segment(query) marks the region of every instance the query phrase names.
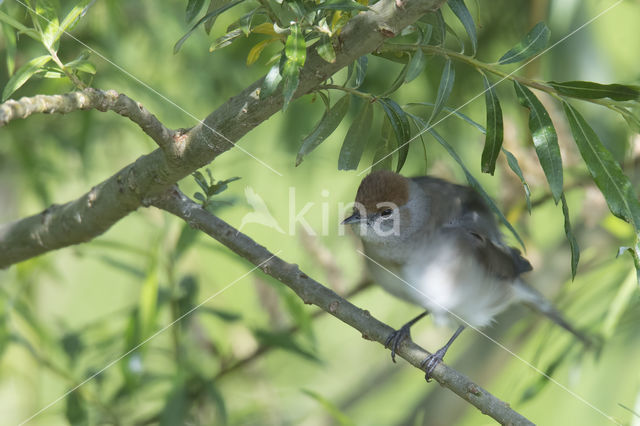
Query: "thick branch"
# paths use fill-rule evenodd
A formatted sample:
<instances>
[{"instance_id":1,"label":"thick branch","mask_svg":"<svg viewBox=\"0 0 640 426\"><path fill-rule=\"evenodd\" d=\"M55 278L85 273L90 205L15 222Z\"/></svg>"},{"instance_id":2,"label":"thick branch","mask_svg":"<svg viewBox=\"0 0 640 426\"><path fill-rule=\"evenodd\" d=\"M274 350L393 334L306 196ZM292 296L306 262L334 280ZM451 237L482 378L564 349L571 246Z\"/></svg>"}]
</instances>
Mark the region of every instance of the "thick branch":
<instances>
[{"instance_id":1,"label":"thick branch","mask_svg":"<svg viewBox=\"0 0 640 426\"><path fill-rule=\"evenodd\" d=\"M297 265L288 263L273 254L268 250L217 217L211 214L182 194L178 189L174 188L153 201L153 205L169 212L185 220L189 225L206 233L223 244L236 253L256 265L265 273L279 280L290 288L307 304L314 304L362 333L363 338L384 344L387 337L395 330L371 316L369 312L357 307L303 273ZM471 381L465 376L441 363L437 366L432 375L440 384L448 388L486 414L502 424L517 425L533 425L530 421L509 407L510 406ZM415 343L404 341L397 354L419 369L421 361L429 354Z\"/></svg>"},{"instance_id":2,"label":"thick branch","mask_svg":"<svg viewBox=\"0 0 640 426\"><path fill-rule=\"evenodd\" d=\"M0 269L52 250L87 241L101 234L119 220L145 203L147 198L163 192L180 180L234 146L233 143L281 109L283 101L280 93L261 100L258 93L262 83L261 78L221 106L187 134L175 135L169 146L141 157L79 198L63 205L54 205L41 213L0 227ZM399 8L394 0L381 0L365 12L358 14L344 27L335 44L336 58L334 63L325 62L311 46L307 53L307 60L300 74L300 81L295 97L307 94L332 75L359 57L375 50L387 38L393 36L428 12L439 8L446 0L404 0ZM22 104L29 103L21 99ZM36 107L32 112L40 111Z\"/></svg>"}]
</instances>

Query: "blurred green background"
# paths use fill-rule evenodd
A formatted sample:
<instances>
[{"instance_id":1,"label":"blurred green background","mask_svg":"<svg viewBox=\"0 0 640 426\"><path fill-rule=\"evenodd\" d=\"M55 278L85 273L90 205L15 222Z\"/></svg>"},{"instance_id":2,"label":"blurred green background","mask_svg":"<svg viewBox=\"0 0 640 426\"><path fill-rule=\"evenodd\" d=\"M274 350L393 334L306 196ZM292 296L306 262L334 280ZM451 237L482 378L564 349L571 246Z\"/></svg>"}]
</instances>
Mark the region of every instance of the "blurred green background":
<instances>
[{"instance_id":1,"label":"blurred green background","mask_svg":"<svg viewBox=\"0 0 640 426\"><path fill-rule=\"evenodd\" d=\"M303 305L287 288L263 275L212 239L189 231L182 222L156 209L139 209L92 242L46 254L0 272L0 351L0 410L3 424L15 424L24 420L176 318L178 314L214 295L205 305L31 420L28 424L180 424L188 410L192 424L377 424L480 425L494 422L444 388L424 382L422 374L402 361L393 365L388 352L329 315L314 316L318 308ZM469 329L447 354L447 362L539 425L608 425L603 413L625 424L640 424L640 386L639 301L632 260L625 256L615 259L618 247L632 244L632 228L610 215L601 194L585 179L586 172L557 103L542 96L558 130L574 230L583 251L577 278L572 282L561 208L553 204L528 133L526 111L519 106L508 81L497 87L505 118L505 146L516 155L532 191L533 214L527 215L521 183L501 159L494 177L479 173L483 135L453 116L437 126L523 236L534 271L525 278L554 300L577 326L605 336L606 344L599 359L587 353L566 332L522 308L511 308L485 332L504 347ZM298 167L294 167L296 150L323 113L320 100L306 95L244 137L238 144L284 176L279 176L237 148L227 152L208 167L217 180L239 176L219 198L233 203L216 208L222 218L238 228L251 208L245 196L248 187L261 197L285 233L257 224L246 224L241 231L343 295L363 280L363 263L351 234L341 235L339 203L352 202L361 175L337 170L338 155L350 118ZM90 55L98 70L91 86L121 92L140 102L170 128L188 128L267 71L268 50L252 67L245 64L248 50L264 37L253 35L209 55L209 44L246 10L241 6L218 18L210 36L197 30L175 56L172 45L191 27L184 19L185 1L101 1L96 1L71 34L101 55ZM58 116L36 115L0 129L0 223L8 222L77 197L156 146L133 123L114 114L91 111ZM541 80L589 80L607 83L640 84L639 3L626 0L517 73ZM498 0L467 2L479 30L479 60L493 63L541 19L548 23L554 44L614 3L610 1L550 1ZM617 116L607 110L573 101L637 185L637 138ZM404 175L432 174L464 183L463 172L433 140L426 136L427 161L419 142L412 143ZM420 311L370 285L349 300L397 328ZM426 72L392 96L399 104L434 100L443 60L430 56ZM475 70L456 62L456 84L447 106L458 107L482 91L482 80ZM371 56L363 91L382 92L400 71L400 65ZM434 328L427 319L413 329L413 340L431 351L443 345L452 330ZM73 89L66 81L41 79L27 83L13 97L60 93ZM23 36L18 41L17 65L45 52L35 41ZM297 224L290 225L293 190L296 213L311 203L304 217L318 236L307 236ZM86 48L70 37L62 37L60 55L70 60ZM484 99L480 96L461 111L484 124ZM7 0L1 10L20 19L27 19L20 3ZM463 39L466 33L445 7L445 19ZM198 189L191 176L179 185L190 196ZM262 347L272 347L238 368L232 367ZM0 67L0 87L8 80L7 67ZM373 152L367 152L358 170L370 165ZM0 37L0 58L5 58L6 41ZM544 379L536 369L549 374L557 384ZM327 233L322 230L328 212Z\"/></svg>"}]
</instances>

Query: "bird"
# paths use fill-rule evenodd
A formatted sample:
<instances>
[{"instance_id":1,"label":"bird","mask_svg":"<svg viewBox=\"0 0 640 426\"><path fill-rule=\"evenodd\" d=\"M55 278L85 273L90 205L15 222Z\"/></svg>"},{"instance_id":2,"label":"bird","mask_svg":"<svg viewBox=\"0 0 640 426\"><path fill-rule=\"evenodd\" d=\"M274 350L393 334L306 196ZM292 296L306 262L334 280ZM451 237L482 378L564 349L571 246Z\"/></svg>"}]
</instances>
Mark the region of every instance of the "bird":
<instances>
[{"instance_id":1,"label":"bird","mask_svg":"<svg viewBox=\"0 0 640 426\"><path fill-rule=\"evenodd\" d=\"M489 326L498 314L514 303L522 303L545 315L588 346L592 345L592 339L572 326L541 293L524 281L521 276L533 269L530 262L524 258L519 250L505 243L493 214L481 196L474 189L431 176L408 178L389 170L378 170L367 175L358 186L352 214L343 220L342 224L351 226L355 234L361 239L367 268L372 278L390 294L424 309L422 313L391 333L384 345L390 349L393 363L399 346L406 339L410 339L410 328L418 321L431 313L435 324L458 328L445 345L425 358L421 364L427 381L454 341L466 327L477 329Z\"/></svg>"}]
</instances>

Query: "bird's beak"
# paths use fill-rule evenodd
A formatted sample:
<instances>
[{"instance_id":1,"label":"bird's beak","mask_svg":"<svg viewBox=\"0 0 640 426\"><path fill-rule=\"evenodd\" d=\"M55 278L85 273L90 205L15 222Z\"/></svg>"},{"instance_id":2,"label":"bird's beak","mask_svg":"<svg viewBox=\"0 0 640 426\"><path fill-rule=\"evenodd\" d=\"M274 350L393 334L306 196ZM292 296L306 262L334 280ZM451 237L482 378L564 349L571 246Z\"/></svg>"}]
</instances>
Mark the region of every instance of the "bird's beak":
<instances>
[{"instance_id":1,"label":"bird's beak","mask_svg":"<svg viewBox=\"0 0 640 426\"><path fill-rule=\"evenodd\" d=\"M341 224L344 225L355 223L358 223L362 220L359 213L357 212L356 212L342 221Z\"/></svg>"}]
</instances>

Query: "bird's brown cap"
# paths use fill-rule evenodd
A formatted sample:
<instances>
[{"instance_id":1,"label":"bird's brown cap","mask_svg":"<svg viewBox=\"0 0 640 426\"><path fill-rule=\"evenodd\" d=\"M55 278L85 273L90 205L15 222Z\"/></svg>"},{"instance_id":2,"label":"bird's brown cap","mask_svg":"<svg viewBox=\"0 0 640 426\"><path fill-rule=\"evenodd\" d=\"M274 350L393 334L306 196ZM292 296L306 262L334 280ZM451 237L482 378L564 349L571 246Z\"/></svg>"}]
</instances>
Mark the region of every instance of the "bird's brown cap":
<instances>
[{"instance_id":1,"label":"bird's brown cap","mask_svg":"<svg viewBox=\"0 0 640 426\"><path fill-rule=\"evenodd\" d=\"M398 206L406 204L409 198L409 180L399 174L386 170L381 170L373 172L364 178L359 187L356 196L356 202L362 204L367 211L375 211L379 209L377 203L390 202Z\"/></svg>"}]
</instances>

